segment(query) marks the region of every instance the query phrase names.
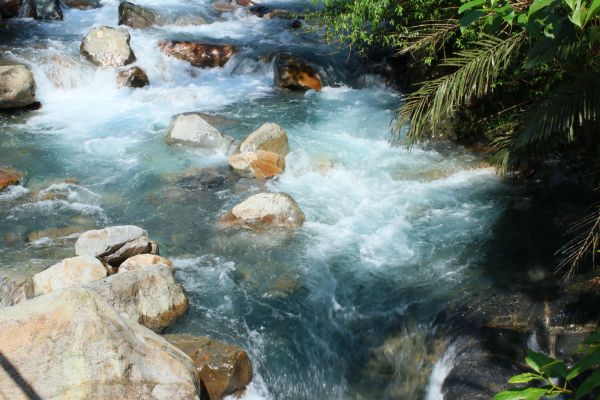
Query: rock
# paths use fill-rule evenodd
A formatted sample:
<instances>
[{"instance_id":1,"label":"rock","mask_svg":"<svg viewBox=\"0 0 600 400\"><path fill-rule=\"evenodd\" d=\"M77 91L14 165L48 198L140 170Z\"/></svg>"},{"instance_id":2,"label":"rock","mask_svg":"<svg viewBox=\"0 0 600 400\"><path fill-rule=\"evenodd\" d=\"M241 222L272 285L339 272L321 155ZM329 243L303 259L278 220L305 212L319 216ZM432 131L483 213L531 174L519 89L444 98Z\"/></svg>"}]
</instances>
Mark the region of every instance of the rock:
<instances>
[{"instance_id":1,"label":"rock","mask_svg":"<svg viewBox=\"0 0 600 400\"><path fill-rule=\"evenodd\" d=\"M77 288L71 288L36 298L16 306L0 309L0 351L5 369L11 373L0 372L0 386L6 399L149 399L155 400L200 399L200 391L193 364L182 352L151 331L120 315L93 291Z\"/></svg>"},{"instance_id":2,"label":"rock","mask_svg":"<svg viewBox=\"0 0 600 400\"><path fill-rule=\"evenodd\" d=\"M224 135L216 128L206 121L205 117L200 113L191 112L174 115L170 124L165 141L169 144L178 143L199 147L209 150L228 153L233 149L234 143L233 139Z\"/></svg>"},{"instance_id":3,"label":"rock","mask_svg":"<svg viewBox=\"0 0 600 400\"><path fill-rule=\"evenodd\" d=\"M88 256L79 256L65 259L58 263L38 273L33 276L33 283L34 295L37 296L61 289L76 285L92 282L107 277L107 272L102 263L96 258Z\"/></svg>"},{"instance_id":4,"label":"rock","mask_svg":"<svg viewBox=\"0 0 600 400\"><path fill-rule=\"evenodd\" d=\"M289 19L289 20L293 19L293 16L291 12L287 10L283 9L273 9L269 11L263 16L263 18L268 19Z\"/></svg>"},{"instance_id":5,"label":"rock","mask_svg":"<svg viewBox=\"0 0 600 400\"><path fill-rule=\"evenodd\" d=\"M256 3L251 0L234 0L235 4L239 6L246 7L248 7L256 5Z\"/></svg>"},{"instance_id":6,"label":"rock","mask_svg":"<svg viewBox=\"0 0 600 400\"><path fill-rule=\"evenodd\" d=\"M285 227L291 227L293 228L302 226L304 221L304 215L295 200L285 193L260 193L252 196L236 206L227 214L223 217L222 222L227 225L239 226L252 229L261 228L266 226Z\"/></svg>"},{"instance_id":7,"label":"rock","mask_svg":"<svg viewBox=\"0 0 600 400\"><path fill-rule=\"evenodd\" d=\"M101 7L100 1L98 0L60 0L62 5L69 8L74 8L78 9L83 10L93 9Z\"/></svg>"},{"instance_id":8,"label":"rock","mask_svg":"<svg viewBox=\"0 0 600 400\"><path fill-rule=\"evenodd\" d=\"M126 25L135 29L146 28L155 25L161 25L162 21L158 12L150 8L140 6L126 1L120 3L118 10L118 25Z\"/></svg>"},{"instance_id":9,"label":"rock","mask_svg":"<svg viewBox=\"0 0 600 400\"><path fill-rule=\"evenodd\" d=\"M285 130L278 125L273 123L265 123L242 141L239 147L239 153L253 152L260 150L276 153L283 159L289 152L288 138Z\"/></svg>"},{"instance_id":10,"label":"rock","mask_svg":"<svg viewBox=\"0 0 600 400\"><path fill-rule=\"evenodd\" d=\"M151 254L139 254L130 258L129 258L120 265L118 271L120 273L128 272L146 268L158 265L162 265L170 268L174 268L172 262L168 259L157 255Z\"/></svg>"},{"instance_id":11,"label":"rock","mask_svg":"<svg viewBox=\"0 0 600 400\"><path fill-rule=\"evenodd\" d=\"M316 91L320 91L322 87L321 79L319 75L312 66L300 59L288 53L283 53L276 56L274 60L274 73L275 83L278 87L292 90L305 91L311 89Z\"/></svg>"},{"instance_id":12,"label":"rock","mask_svg":"<svg viewBox=\"0 0 600 400\"><path fill-rule=\"evenodd\" d=\"M63 20L63 15L60 6L59 0L23 0L19 13L19 16L33 18L39 20Z\"/></svg>"},{"instance_id":13,"label":"rock","mask_svg":"<svg viewBox=\"0 0 600 400\"><path fill-rule=\"evenodd\" d=\"M127 272L114 274L104 279L90 283L84 286L97 293L119 312L126 315L131 319L153 330L158 331L168 326L187 311L188 305L188 297L182 286L175 281L173 268L163 265L155 265L141 269L131 270Z\"/></svg>"},{"instance_id":14,"label":"rock","mask_svg":"<svg viewBox=\"0 0 600 400\"><path fill-rule=\"evenodd\" d=\"M9 18L18 16L21 5L22 0L0 0L0 17L5 18Z\"/></svg>"},{"instance_id":15,"label":"rock","mask_svg":"<svg viewBox=\"0 0 600 400\"><path fill-rule=\"evenodd\" d=\"M198 377L206 389L209 400L219 400L228 395L240 394L251 381L253 373L252 363L245 351L233 345L221 342L202 336L194 336L182 334L170 334L163 337L191 358L196 369Z\"/></svg>"},{"instance_id":16,"label":"rock","mask_svg":"<svg viewBox=\"0 0 600 400\"><path fill-rule=\"evenodd\" d=\"M32 72L28 67L21 65L8 65L6 66L0 66L0 109L6 109L26 107L34 103L35 99L36 86Z\"/></svg>"},{"instance_id":17,"label":"rock","mask_svg":"<svg viewBox=\"0 0 600 400\"><path fill-rule=\"evenodd\" d=\"M164 41L159 44L161 51L169 56L188 62L193 66L201 68L223 67L236 51L234 46L222 44L213 44L183 41Z\"/></svg>"},{"instance_id":18,"label":"rock","mask_svg":"<svg viewBox=\"0 0 600 400\"><path fill-rule=\"evenodd\" d=\"M76 254L97 257L115 266L126 259L140 253L148 253L152 250L150 242L146 231L136 226L130 225L124 226L113 226L98 230L87 231L79 237L75 245Z\"/></svg>"},{"instance_id":19,"label":"rock","mask_svg":"<svg viewBox=\"0 0 600 400\"><path fill-rule=\"evenodd\" d=\"M136 58L130 46L130 34L125 28L114 28L103 26L92 28L85 36L80 47L80 54L94 65L105 67L109 66L114 67L118 67L133 63Z\"/></svg>"},{"instance_id":20,"label":"rock","mask_svg":"<svg viewBox=\"0 0 600 400\"><path fill-rule=\"evenodd\" d=\"M33 281L29 278L19 281L15 281L6 277L0 277L0 308L19 304L30 298L34 297L33 288Z\"/></svg>"},{"instance_id":21,"label":"rock","mask_svg":"<svg viewBox=\"0 0 600 400\"><path fill-rule=\"evenodd\" d=\"M258 178L269 178L281 173L282 173L285 167L285 160L278 154L268 151L258 150L255 152L248 152L232 155L229 160L229 164L231 168L242 175Z\"/></svg>"},{"instance_id":22,"label":"rock","mask_svg":"<svg viewBox=\"0 0 600 400\"><path fill-rule=\"evenodd\" d=\"M56 88L63 88L72 89L78 87L85 79L92 68L89 64L82 61L63 54L54 54L40 57L38 65L43 71L46 76Z\"/></svg>"},{"instance_id":23,"label":"rock","mask_svg":"<svg viewBox=\"0 0 600 400\"><path fill-rule=\"evenodd\" d=\"M117 82L119 86L125 87L140 88L149 85L149 80L144 70L138 67L133 67L127 70L119 72L117 78Z\"/></svg>"},{"instance_id":24,"label":"rock","mask_svg":"<svg viewBox=\"0 0 600 400\"><path fill-rule=\"evenodd\" d=\"M187 171L181 176L175 177L175 182L178 187L191 192L212 190L220 188L233 181L238 177L236 176L232 176L228 170L224 171L219 168L206 167L201 169L193 168Z\"/></svg>"},{"instance_id":25,"label":"rock","mask_svg":"<svg viewBox=\"0 0 600 400\"><path fill-rule=\"evenodd\" d=\"M171 21L167 22L177 26L198 25L203 25L208 23L207 20L200 16L196 15L179 15L181 16L177 16Z\"/></svg>"},{"instance_id":26,"label":"rock","mask_svg":"<svg viewBox=\"0 0 600 400\"><path fill-rule=\"evenodd\" d=\"M216 3L212 3L212 7L215 11L220 12L232 12L236 10L238 8L234 4L226 2L214 2Z\"/></svg>"},{"instance_id":27,"label":"rock","mask_svg":"<svg viewBox=\"0 0 600 400\"><path fill-rule=\"evenodd\" d=\"M68 227L56 228L52 228L36 231L31 232L27 234L27 241L32 242L46 238L54 240L56 239L72 237L86 229L80 226L66 226Z\"/></svg>"},{"instance_id":28,"label":"rock","mask_svg":"<svg viewBox=\"0 0 600 400\"><path fill-rule=\"evenodd\" d=\"M0 192L9 186L19 184L22 178L22 174L18 171L14 169L7 167L0 167Z\"/></svg>"}]
</instances>

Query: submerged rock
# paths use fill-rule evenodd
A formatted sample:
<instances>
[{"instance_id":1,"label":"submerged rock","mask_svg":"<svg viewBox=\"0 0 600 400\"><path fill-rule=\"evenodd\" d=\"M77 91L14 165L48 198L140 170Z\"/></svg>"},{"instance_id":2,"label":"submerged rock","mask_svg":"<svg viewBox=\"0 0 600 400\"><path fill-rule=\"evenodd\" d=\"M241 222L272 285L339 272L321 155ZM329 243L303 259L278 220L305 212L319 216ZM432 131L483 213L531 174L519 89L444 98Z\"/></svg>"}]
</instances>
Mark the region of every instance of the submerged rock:
<instances>
[{"instance_id":1,"label":"submerged rock","mask_svg":"<svg viewBox=\"0 0 600 400\"><path fill-rule=\"evenodd\" d=\"M236 51L234 46L223 44L214 44L183 41L164 41L159 44L161 51L169 56L188 62L193 66L201 68L223 67Z\"/></svg>"},{"instance_id":2,"label":"submerged rock","mask_svg":"<svg viewBox=\"0 0 600 400\"><path fill-rule=\"evenodd\" d=\"M0 167L0 192L9 186L19 184L22 178L22 174L18 171L14 169L7 167Z\"/></svg>"},{"instance_id":3,"label":"submerged rock","mask_svg":"<svg viewBox=\"0 0 600 400\"><path fill-rule=\"evenodd\" d=\"M245 351L233 345L213 340L207 337L178 334L164 335L167 340L181 350L192 359L199 379L205 388L210 400L219 400L228 395L240 394L252 380L253 370L252 362Z\"/></svg>"},{"instance_id":4,"label":"submerged rock","mask_svg":"<svg viewBox=\"0 0 600 400\"><path fill-rule=\"evenodd\" d=\"M173 116L165 141L169 144L180 143L210 150L228 153L233 149L234 143L233 139L224 135L217 129L209 123L201 113L188 112Z\"/></svg>"},{"instance_id":5,"label":"submerged rock","mask_svg":"<svg viewBox=\"0 0 600 400\"><path fill-rule=\"evenodd\" d=\"M276 153L283 159L289 152L289 147L288 138L285 130L278 125L273 123L265 123L260 127L249 135L240 143L239 150L240 153L253 152L260 150Z\"/></svg>"},{"instance_id":6,"label":"submerged rock","mask_svg":"<svg viewBox=\"0 0 600 400\"><path fill-rule=\"evenodd\" d=\"M119 4L118 13L119 16L118 21L118 25L126 25L135 29L146 28L154 25L161 24L160 16L157 11L150 8L140 6L126 1L124 1Z\"/></svg>"},{"instance_id":7,"label":"submerged rock","mask_svg":"<svg viewBox=\"0 0 600 400\"><path fill-rule=\"evenodd\" d=\"M168 259L157 255L151 254L139 254L130 258L129 258L120 265L118 271L120 273L128 272L146 268L158 265L162 265L170 268L174 268L172 262Z\"/></svg>"},{"instance_id":8,"label":"submerged rock","mask_svg":"<svg viewBox=\"0 0 600 400\"><path fill-rule=\"evenodd\" d=\"M83 10L93 9L101 7L100 1L98 0L60 0L62 4L66 7L70 8L74 8L78 9Z\"/></svg>"},{"instance_id":9,"label":"submerged rock","mask_svg":"<svg viewBox=\"0 0 600 400\"><path fill-rule=\"evenodd\" d=\"M222 222L227 225L239 226L244 228L255 229L260 229L266 227L289 227L294 228L302 226L304 221L304 214L298 205L292 197L284 193L260 193L252 196L236 206L222 218Z\"/></svg>"},{"instance_id":10,"label":"submerged rock","mask_svg":"<svg viewBox=\"0 0 600 400\"><path fill-rule=\"evenodd\" d=\"M59 0L23 0L19 13L19 16L24 17L28 17L40 20L63 20L63 15L60 6Z\"/></svg>"},{"instance_id":11,"label":"submerged rock","mask_svg":"<svg viewBox=\"0 0 600 400\"><path fill-rule=\"evenodd\" d=\"M232 155L229 160L229 164L231 168L242 175L258 178L269 178L281 173L282 173L285 168L285 161L279 154L267 151L258 150L255 152L248 152Z\"/></svg>"},{"instance_id":12,"label":"submerged rock","mask_svg":"<svg viewBox=\"0 0 600 400\"><path fill-rule=\"evenodd\" d=\"M96 258L88 256L79 256L66 259L38 273L33 276L33 283L34 295L37 296L61 289L76 285L92 282L107 277L107 271L101 262Z\"/></svg>"},{"instance_id":13,"label":"submerged rock","mask_svg":"<svg viewBox=\"0 0 600 400\"><path fill-rule=\"evenodd\" d=\"M119 72L117 79L118 86L125 87L140 88L149 85L149 80L144 70L136 66L124 71Z\"/></svg>"},{"instance_id":14,"label":"submerged rock","mask_svg":"<svg viewBox=\"0 0 600 400\"><path fill-rule=\"evenodd\" d=\"M105 67L118 67L133 63L136 58L130 46L130 34L125 28L113 28L105 26L101 26L91 29L85 36L80 47L80 54L94 65Z\"/></svg>"},{"instance_id":15,"label":"submerged rock","mask_svg":"<svg viewBox=\"0 0 600 400\"><path fill-rule=\"evenodd\" d=\"M122 262L128 258L138 254L148 253L152 252L152 243L148 239L148 235L146 231L136 226L130 225L124 226L113 226L98 230L87 231L79 237L75 245L75 250L77 255L85 255L99 258L104 261L114 266L118 266Z\"/></svg>"},{"instance_id":16,"label":"submerged rock","mask_svg":"<svg viewBox=\"0 0 600 400\"><path fill-rule=\"evenodd\" d=\"M0 66L0 109L5 109L20 108L28 106L35 102L36 86L32 72L28 67L21 65L8 65L6 66Z\"/></svg>"},{"instance_id":17,"label":"submerged rock","mask_svg":"<svg viewBox=\"0 0 600 400\"><path fill-rule=\"evenodd\" d=\"M16 306L0 309L0 353L5 361L4 366L11 368L11 374L0 373L0 386L6 399L111 399L152 399L157 400L200 399L200 386L195 375L195 368L188 357L155 333L122 316L91 290L73 288L52 293L28 301Z\"/></svg>"},{"instance_id":18,"label":"submerged rock","mask_svg":"<svg viewBox=\"0 0 600 400\"><path fill-rule=\"evenodd\" d=\"M235 11L238 7L235 5L231 3L227 2L214 2L216 3L212 3L212 7L215 11L220 12L231 12Z\"/></svg>"},{"instance_id":19,"label":"submerged rock","mask_svg":"<svg viewBox=\"0 0 600 400\"><path fill-rule=\"evenodd\" d=\"M104 279L90 283L85 286L97 293L119 312L126 315L131 319L153 330L158 331L168 326L185 313L188 307L188 297L183 287L175 280L173 268L160 264L140 269L135 269L112 275Z\"/></svg>"},{"instance_id":20,"label":"submerged rock","mask_svg":"<svg viewBox=\"0 0 600 400\"><path fill-rule=\"evenodd\" d=\"M273 63L275 84L281 88L303 91L311 89L316 91L320 91L322 87L321 79L317 71L310 65L304 61L293 55L288 53L283 53L276 56Z\"/></svg>"}]
</instances>

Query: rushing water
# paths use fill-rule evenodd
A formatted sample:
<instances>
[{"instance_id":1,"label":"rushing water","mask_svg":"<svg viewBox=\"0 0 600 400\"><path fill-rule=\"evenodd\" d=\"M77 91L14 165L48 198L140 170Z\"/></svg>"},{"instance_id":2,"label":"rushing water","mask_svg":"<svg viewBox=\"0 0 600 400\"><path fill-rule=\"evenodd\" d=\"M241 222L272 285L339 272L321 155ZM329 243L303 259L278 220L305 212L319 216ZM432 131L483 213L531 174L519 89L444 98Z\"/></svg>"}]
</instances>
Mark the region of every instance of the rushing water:
<instances>
[{"instance_id":1,"label":"rushing water","mask_svg":"<svg viewBox=\"0 0 600 400\"><path fill-rule=\"evenodd\" d=\"M99 10L66 10L63 22L11 21L2 39L3 57L28 64L34 72L43 109L29 114L0 120L0 161L27 172L27 183L0 194L0 266L2 274L15 278L32 274L73 253L73 238L79 230L126 223L142 226L159 242L162 254L173 259L192 302L186 316L169 331L208 335L246 347L255 365L255 379L245 399L338 399L421 398L436 398L435 383L445 368L438 365L430 380L436 352L431 340L437 315L449 298L476 284L477 271L483 256L481 248L502 210L505 187L492 171L462 149L389 148L387 141L391 118L402 97L372 76L364 75L357 61L324 45L317 35L290 30L288 20L262 20L240 10L219 17L203 0L140 3L172 12L202 14L212 23L200 26L170 26L130 31L138 65L146 70L152 85L143 89L118 89L113 69L95 69L78 58L81 37L94 25L116 25L118 2L107 0ZM224 117L223 131L239 140L264 122L277 122L288 132L291 150L284 175L266 182L227 177L227 157L222 154L210 155L188 148L165 145L163 136L173 114L188 111L210 112ZM294 197L306 214L306 225L292 235L221 231L215 224L221 215L254 192L285 191ZM283 50L294 52L317 64L327 84L322 92L290 93L274 89L272 66L259 60L261 55ZM208 40L236 44L242 51L223 68L201 70L161 54L156 47L160 39ZM206 168L225 172L227 182L208 189L194 187L195 178Z\"/></svg>"}]
</instances>

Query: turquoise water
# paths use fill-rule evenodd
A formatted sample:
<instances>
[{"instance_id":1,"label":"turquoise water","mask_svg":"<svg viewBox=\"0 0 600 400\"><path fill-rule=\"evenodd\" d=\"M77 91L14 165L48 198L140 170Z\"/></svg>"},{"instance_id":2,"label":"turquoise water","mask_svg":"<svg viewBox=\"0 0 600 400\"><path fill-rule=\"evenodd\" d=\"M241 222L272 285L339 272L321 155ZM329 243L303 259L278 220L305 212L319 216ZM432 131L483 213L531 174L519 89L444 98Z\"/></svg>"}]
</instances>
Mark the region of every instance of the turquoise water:
<instances>
[{"instance_id":1,"label":"turquoise water","mask_svg":"<svg viewBox=\"0 0 600 400\"><path fill-rule=\"evenodd\" d=\"M287 29L288 21L262 20L239 11L219 17L205 1L141 2L174 13L201 13L212 23L207 25L130 30L137 64L147 71L152 85L143 89L117 89L114 70L95 69L78 59L80 39L93 25L116 25L118 2L104 0L102 9L86 11L67 10L64 22L44 23L23 20L10 22L1 44L8 50L2 56L30 65L34 72L43 109L29 114L0 120L0 164L8 164L28 173L25 184L0 194L0 270L14 279L30 275L73 253L74 232L118 223L143 226L160 245L162 254L173 259L191 302L187 315L168 331L208 335L246 347L257 371L245 399L339 399L422 398L425 394L436 353L431 337L435 336L436 318L449 299L488 285L479 273L485 254L482 247L502 212L508 189L491 169L463 149L447 145L443 149L388 147L389 124L402 95L386 87L378 77L365 75L358 62L323 44L317 36ZM288 132L291 150L284 175L267 182L235 178L227 171L227 157L178 146L168 147L163 140L172 114L188 111L203 111L223 116L223 131L239 140L265 122L277 122ZM216 224L221 215L254 192L285 191L294 197L306 215L306 224L292 235L222 231ZM259 60L260 55L291 50L318 65L327 85L322 92L290 93L274 89L272 66ZM236 44L241 50L223 69L201 70L160 54L156 44L164 38L206 40ZM199 184L208 173L219 176L208 188ZM67 227L61 234L31 235L42 230ZM296 3L280 3L284 6L303 7Z\"/></svg>"}]
</instances>

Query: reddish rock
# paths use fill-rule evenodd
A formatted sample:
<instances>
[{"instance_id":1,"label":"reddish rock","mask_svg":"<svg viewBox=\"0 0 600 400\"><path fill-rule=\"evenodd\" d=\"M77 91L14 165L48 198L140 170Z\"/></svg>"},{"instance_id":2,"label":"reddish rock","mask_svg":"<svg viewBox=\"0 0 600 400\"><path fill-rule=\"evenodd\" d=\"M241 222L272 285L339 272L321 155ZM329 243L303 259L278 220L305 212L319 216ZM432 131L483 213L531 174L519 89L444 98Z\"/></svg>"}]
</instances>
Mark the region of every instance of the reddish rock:
<instances>
[{"instance_id":1,"label":"reddish rock","mask_svg":"<svg viewBox=\"0 0 600 400\"><path fill-rule=\"evenodd\" d=\"M274 60L274 72L275 82L278 87L294 90L304 91L311 89L316 91L320 91L322 87L321 79L318 73L312 66L300 59L288 53L284 53L276 56Z\"/></svg>"},{"instance_id":2,"label":"reddish rock","mask_svg":"<svg viewBox=\"0 0 600 400\"><path fill-rule=\"evenodd\" d=\"M16 170L6 167L0 167L0 191L11 185L15 185L19 183L22 178L22 176L20 172Z\"/></svg>"},{"instance_id":3,"label":"reddish rock","mask_svg":"<svg viewBox=\"0 0 600 400\"><path fill-rule=\"evenodd\" d=\"M269 178L282 173L285 167L285 161L279 154L268 151L258 150L255 152L249 152L237 154L231 156L229 162L230 167L239 173L243 175L259 178Z\"/></svg>"},{"instance_id":4,"label":"reddish rock","mask_svg":"<svg viewBox=\"0 0 600 400\"><path fill-rule=\"evenodd\" d=\"M230 45L202 43L183 41L164 41L159 44L160 49L166 54L181 60L189 62L193 66L202 68L219 67L223 67L236 51L235 47Z\"/></svg>"}]
</instances>

